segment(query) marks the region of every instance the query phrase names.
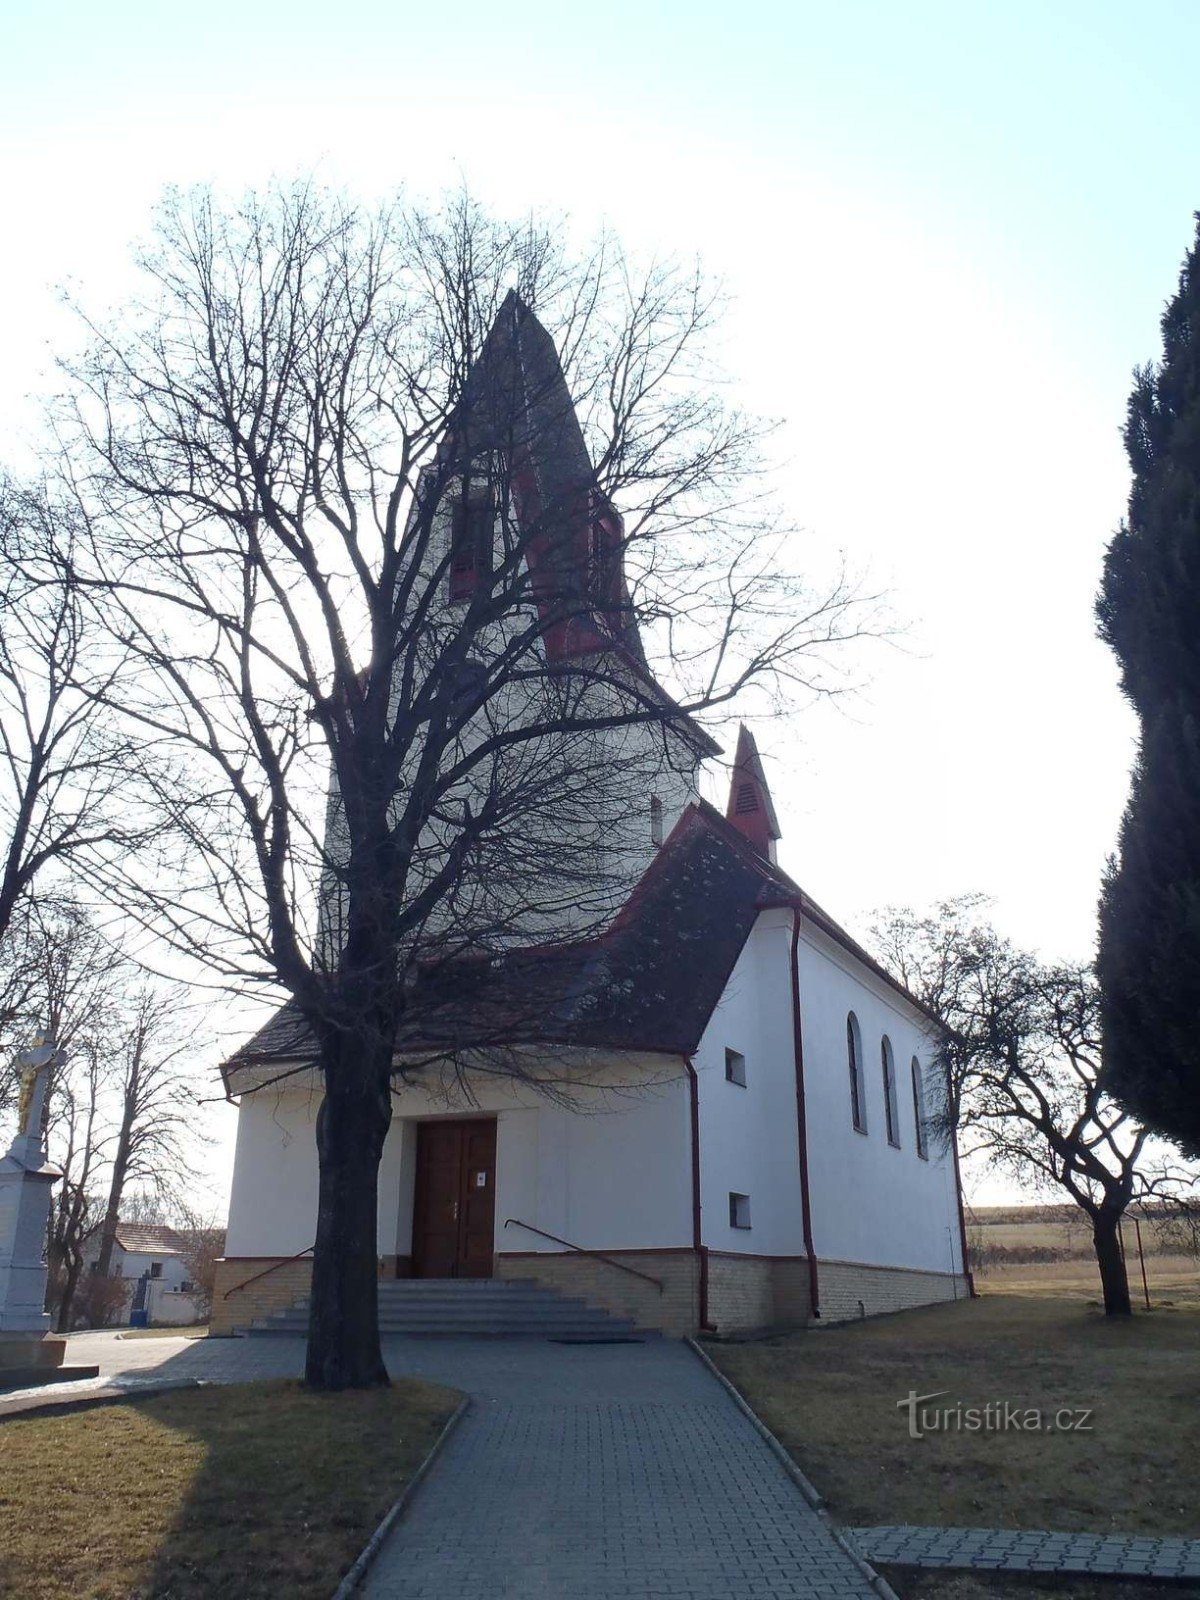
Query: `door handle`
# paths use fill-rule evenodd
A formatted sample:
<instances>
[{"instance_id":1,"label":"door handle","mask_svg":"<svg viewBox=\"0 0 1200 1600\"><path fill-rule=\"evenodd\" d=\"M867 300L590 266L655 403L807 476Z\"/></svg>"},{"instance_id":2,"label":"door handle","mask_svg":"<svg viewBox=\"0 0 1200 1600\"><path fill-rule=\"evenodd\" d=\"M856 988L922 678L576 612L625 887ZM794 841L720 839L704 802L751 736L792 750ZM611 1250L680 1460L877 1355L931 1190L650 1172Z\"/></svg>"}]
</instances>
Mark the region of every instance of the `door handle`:
<instances>
[{"instance_id":1,"label":"door handle","mask_svg":"<svg viewBox=\"0 0 1200 1600\"><path fill-rule=\"evenodd\" d=\"M457 1200L453 1202L452 1213L452 1220L457 1222L459 1215L459 1203Z\"/></svg>"}]
</instances>

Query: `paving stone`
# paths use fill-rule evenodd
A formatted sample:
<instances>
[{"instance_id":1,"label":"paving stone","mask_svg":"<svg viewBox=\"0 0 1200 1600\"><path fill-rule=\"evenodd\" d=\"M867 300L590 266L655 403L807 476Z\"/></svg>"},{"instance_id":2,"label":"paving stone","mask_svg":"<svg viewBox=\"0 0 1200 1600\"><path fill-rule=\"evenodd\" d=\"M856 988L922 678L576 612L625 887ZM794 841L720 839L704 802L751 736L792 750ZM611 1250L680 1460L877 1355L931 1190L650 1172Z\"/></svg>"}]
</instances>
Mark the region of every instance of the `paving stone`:
<instances>
[{"instance_id":1,"label":"paving stone","mask_svg":"<svg viewBox=\"0 0 1200 1600\"><path fill-rule=\"evenodd\" d=\"M1200 1540L1160 1539L1043 1531L973 1530L889 1526L885 1529L859 1528L850 1532L867 1559L914 1566L969 1568L973 1570L1086 1572L1101 1575L1172 1577L1200 1576Z\"/></svg>"}]
</instances>

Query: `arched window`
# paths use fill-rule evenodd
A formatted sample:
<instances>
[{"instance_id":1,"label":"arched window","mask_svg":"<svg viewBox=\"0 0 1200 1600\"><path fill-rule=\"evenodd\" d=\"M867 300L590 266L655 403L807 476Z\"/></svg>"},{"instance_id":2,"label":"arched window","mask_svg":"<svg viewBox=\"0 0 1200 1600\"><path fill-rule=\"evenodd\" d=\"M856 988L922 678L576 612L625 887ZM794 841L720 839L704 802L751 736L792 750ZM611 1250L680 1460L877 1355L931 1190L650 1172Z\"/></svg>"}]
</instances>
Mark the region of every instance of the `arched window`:
<instances>
[{"instance_id":1,"label":"arched window","mask_svg":"<svg viewBox=\"0 0 1200 1600\"><path fill-rule=\"evenodd\" d=\"M857 1019L851 1011L847 1018L847 1048L853 1125L856 1131L867 1133L865 1097L865 1086L863 1078L861 1035Z\"/></svg>"},{"instance_id":2,"label":"arched window","mask_svg":"<svg viewBox=\"0 0 1200 1600\"><path fill-rule=\"evenodd\" d=\"M881 1042L881 1059L884 1095L886 1130L888 1143L898 1148L900 1144L898 1109L894 1059L890 1041L885 1034Z\"/></svg>"},{"instance_id":3,"label":"arched window","mask_svg":"<svg viewBox=\"0 0 1200 1600\"><path fill-rule=\"evenodd\" d=\"M916 1147L918 1156L924 1160L928 1160L928 1151L923 1076L919 1059L914 1055L911 1064L912 1093L916 1131Z\"/></svg>"},{"instance_id":4,"label":"arched window","mask_svg":"<svg viewBox=\"0 0 1200 1600\"><path fill-rule=\"evenodd\" d=\"M656 847L661 845L663 841L663 807L661 797L651 794L650 799L650 824L651 844Z\"/></svg>"}]
</instances>

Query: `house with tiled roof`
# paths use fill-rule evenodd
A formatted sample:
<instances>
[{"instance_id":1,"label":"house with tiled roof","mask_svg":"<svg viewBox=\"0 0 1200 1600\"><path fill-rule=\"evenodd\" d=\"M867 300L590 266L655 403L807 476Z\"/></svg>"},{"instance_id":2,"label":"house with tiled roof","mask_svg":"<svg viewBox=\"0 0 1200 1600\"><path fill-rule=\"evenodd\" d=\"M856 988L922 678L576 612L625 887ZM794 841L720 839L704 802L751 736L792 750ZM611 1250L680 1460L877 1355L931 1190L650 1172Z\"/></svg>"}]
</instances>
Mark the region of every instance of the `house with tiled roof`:
<instances>
[{"instance_id":1,"label":"house with tiled roof","mask_svg":"<svg viewBox=\"0 0 1200 1600\"><path fill-rule=\"evenodd\" d=\"M966 1295L969 1289L956 1151L936 1130L943 1097L937 1021L780 866L780 823L754 736L741 728L723 811L700 798L702 768L721 753L707 734L684 716L647 726L636 763L645 786L621 833L624 886L601 925L415 963L396 1047L391 1121L378 1176L379 1273L390 1285L530 1283L646 1329L724 1334L849 1318ZM211 1326L225 1332L274 1314L301 1323L316 1225L318 1175L315 1130L322 1095L314 1039L302 1015L286 1005L223 1066L226 1091L240 1109L225 1258L219 1265ZM512 491L517 518L565 472L580 480L592 470L549 336L513 296L497 327L517 353L516 370L537 375L539 405L555 405L546 448ZM546 649L609 654L669 708L624 611L620 625L584 627ZM446 603L460 600L474 568L451 560ZM602 539L616 511L588 497ZM446 540L461 539L463 516L447 518Z\"/></svg>"},{"instance_id":2,"label":"house with tiled roof","mask_svg":"<svg viewBox=\"0 0 1200 1600\"><path fill-rule=\"evenodd\" d=\"M135 1310L147 1323L185 1324L197 1321L197 1306L191 1274L188 1242L177 1230L167 1225L117 1221L108 1274L130 1286L120 1319L126 1322ZM97 1271L101 1240L98 1233L91 1238L84 1252L85 1270Z\"/></svg>"}]
</instances>

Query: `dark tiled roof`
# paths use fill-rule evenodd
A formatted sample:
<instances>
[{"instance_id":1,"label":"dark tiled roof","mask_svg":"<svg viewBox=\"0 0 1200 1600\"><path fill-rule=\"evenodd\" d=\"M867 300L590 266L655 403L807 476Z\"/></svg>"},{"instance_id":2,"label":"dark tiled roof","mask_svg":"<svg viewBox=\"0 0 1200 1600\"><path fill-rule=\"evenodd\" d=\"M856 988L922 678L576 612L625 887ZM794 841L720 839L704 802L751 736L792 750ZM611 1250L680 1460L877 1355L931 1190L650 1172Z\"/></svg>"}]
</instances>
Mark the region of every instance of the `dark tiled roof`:
<instances>
[{"instance_id":1,"label":"dark tiled roof","mask_svg":"<svg viewBox=\"0 0 1200 1600\"><path fill-rule=\"evenodd\" d=\"M715 809L703 802L688 808L609 930L602 937L580 944L522 950L488 961L461 960L428 970L417 979L397 1046L399 1053L445 1053L507 1044L536 1043L689 1055L695 1050L757 916L764 908L801 903L804 919L832 938L912 1004L912 997L784 873L760 856ZM228 1062L225 1075L251 1063L297 1063L313 1059L314 1042L306 1023L289 1003Z\"/></svg>"},{"instance_id":2,"label":"dark tiled roof","mask_svg":"<svg viewBox=\"0 0 1200 1600\"><path fill-rule=\"evenodd\" d=\"M180 1254L186 1248L185 1242L175 1230L168 1226L118 1222L115 1235L116 1243L126 1252L142 1254Z\"/></svg>"}]
</instances>

